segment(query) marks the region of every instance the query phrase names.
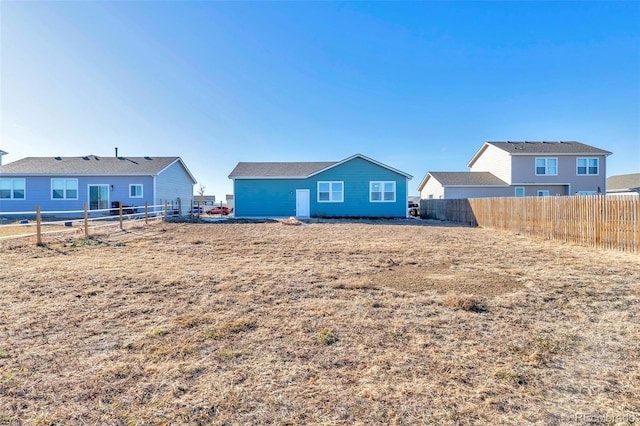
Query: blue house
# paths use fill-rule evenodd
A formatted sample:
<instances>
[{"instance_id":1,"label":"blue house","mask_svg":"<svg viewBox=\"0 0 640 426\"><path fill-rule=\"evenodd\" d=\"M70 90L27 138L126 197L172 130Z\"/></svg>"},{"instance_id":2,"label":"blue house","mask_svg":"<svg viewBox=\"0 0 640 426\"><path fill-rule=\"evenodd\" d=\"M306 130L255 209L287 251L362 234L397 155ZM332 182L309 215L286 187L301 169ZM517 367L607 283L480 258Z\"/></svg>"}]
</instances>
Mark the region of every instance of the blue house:
<instances>
[{"instance_id":1,"label":"blue house","mask_svg":"<svg viewBox=\"0 0 640 426\"><path fill-rule=\"evenodd\" d=\"M0 212L32 212L39 205L42 211L63 211L82 210L86 201L89 210L110 209L113 202L120 202L126 206L143 206L146 201L150 205L162 205L166 202L176 208L180 202L184 214L190 211L190 203L193 198L193 186L196 181L180 157L101 157L91 155L82 157L29 157L0 166Z\"/></svg>"},{"instance_id":2,"label":"blue house","mask_svg":"<svg viewBox=\"0 0 640 426\"><path fill-rule=\"evenodd\" d=\"M228 177L233 180L235 203L235 217L385 217L407 217L408 183L412 176L360 154L357 154L337 162L240 162Z\"/></svg>"}]
</instances>

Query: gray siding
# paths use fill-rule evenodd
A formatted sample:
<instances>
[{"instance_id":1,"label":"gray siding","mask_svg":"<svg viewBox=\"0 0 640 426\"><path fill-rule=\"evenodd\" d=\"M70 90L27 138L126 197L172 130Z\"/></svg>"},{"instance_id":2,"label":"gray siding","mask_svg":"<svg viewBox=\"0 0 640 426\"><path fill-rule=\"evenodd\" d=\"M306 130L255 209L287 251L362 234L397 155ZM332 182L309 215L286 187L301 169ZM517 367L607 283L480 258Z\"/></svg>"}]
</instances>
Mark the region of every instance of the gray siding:
<instances>
[{"instance_id":1,"label":"gray siding","mask_svg":"<svg viewBox=\"0 0 640 426\"><path fill-rule=\"evenodd\" d=\"M512 157L513 169L513 185L526 184L554 185L568 184L571 195L581 191L597 191L599 186L602 193L606 191L606 159L604 156L584 155L579 156L539 155L520 155ZM557 158L558 162L557 171L557 175L549 176L535 174L535 162L536 158ZM594 157L599 158L599 171L598 175L577 175L577 158L592 158Z\"/></svg>"},{"instance_id":2,"label":"gray siding","mask_svg":"<svg viewBox=\"0 0 640 426\"><path fill-rule=\"evenodd\" d=\"M182 205L182 213L185 214L189 212L191 203L193 199L193 183L186 170L178 160L165 169L155 178L156 194L154 204L164 204L165 202L172 203L177 206L179 199Z\"/></svg>"},{"instance_id":3,"label":"gray siding","mask_svg":"<svg viewBox=\"0 0 640 426\"><path fill-rule=\"evenodd\" d=\"M125 205L143 206L145 201L152 205L153 199L153 179L149 176L56 176L55 179L78 179L78 196L76 200L64 199L52 199L51 181L53 177L36 176L20 176L12 175L11 178L24 178L26 187L24 200L0 200L0 212L34 212L37 205L44 211L58 211L83 210L85 202L89 204L89 185L109 185L108 198L108 207L111 207L111 201L120 201ZM129 198L129 184L143 184L143 198Z\"/></svg>"}]
</instances>

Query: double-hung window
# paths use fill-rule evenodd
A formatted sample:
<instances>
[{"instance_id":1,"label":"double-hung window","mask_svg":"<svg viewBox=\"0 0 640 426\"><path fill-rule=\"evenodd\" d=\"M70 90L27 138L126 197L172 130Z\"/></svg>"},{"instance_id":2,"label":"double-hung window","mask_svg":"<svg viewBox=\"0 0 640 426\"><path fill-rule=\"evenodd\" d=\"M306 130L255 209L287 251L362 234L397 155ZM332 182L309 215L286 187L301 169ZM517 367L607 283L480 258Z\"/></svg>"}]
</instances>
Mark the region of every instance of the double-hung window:
<instances>
[{"instance_id":1,"label":"double-hung window","mask_svg":"<svg viewBox=\"0 0 640 426\"><path fill-rule=\"evenodd\" d=\"M51 179L51 193L52 199L57 200L69 199L78 200L78 179Z\"/></svg>"},{"instance_id":2,"label":"double-hung window","mask_svg":"<svg viewBox=\"0 0 640 426\"><path fill-rule=\"evenodd\" d=\"M370 202L396 202L396 181L370 181Z\"/></svg>"},{"instance_id":3,"label":"double-hung window","mask_svg":"<svg viewBox=\"0 0 640 426\"><path fill-rule=\"evenodd\" d=\"M599 175L599 158L577 158L577 175Z\"/></svg>"},{"instance_id":4,"label":"double-hung window","mask_svg":"<svg viewBox=\"0 0 640 426\"><path fill-rule=\"evenodd\" d=\"M536 161L536 175L557 175L557 158L536 158L535 163Z\"/></svg>"},{"instance_id":5,"label":"double-hung window","mask_svg":"<svg viewBox=\"0 0 640 426\"><path fill-rule=\"evenodd\" d=\"M0 179L0 199L21 199L21 200L26 198L25 191L25 179L2 178L4 179Z\"/></svg>"},{"instance_id":6,"label":"double-hung window","mask_svg":"<svg viewBox=\"0 0 640 426\"><path fill-rule=\"evenodd\" d=\"M318 181L318 202L344 202L344 183L341 181Z\"/></svg>"},{"instance_id":7,"label":"double-hung window","mask_svg":"<svg viewBox=\"0 0 640 426\"><path fill-rule=\"evenodd\" d=\"M515 187L515 194L513 194L517 197L524 197L525 195L525 188L523 187Z\"/></svg>"},{"instance_id":8,"label":"double-hung window","mask_svg":"<svg viewBox=\"0 0 640 426\"><path fill-rule=\"evenodd\" d=\"M143 196L143 185L141 184L130 184L129 187L129 197L132 198L142 198Z\"/></svg>"}]
</instances>

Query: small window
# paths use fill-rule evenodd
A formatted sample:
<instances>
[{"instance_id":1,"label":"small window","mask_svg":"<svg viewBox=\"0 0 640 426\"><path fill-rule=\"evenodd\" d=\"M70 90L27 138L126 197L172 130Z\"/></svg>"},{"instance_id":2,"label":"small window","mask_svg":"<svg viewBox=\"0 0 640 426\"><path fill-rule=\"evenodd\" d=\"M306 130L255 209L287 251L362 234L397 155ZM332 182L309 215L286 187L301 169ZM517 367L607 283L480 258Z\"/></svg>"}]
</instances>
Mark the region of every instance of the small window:
<instances>
[{"instance_id":1,"label":"small window","mask_svg":"<svg viewBox=\"0 0 640 426\"><path fill-rule=\"evenodd\" d=\"M129 187L129 193L130 191L129 197L132 198L142 198L143 196L143 185L141 184L130 184Z\"/></svg>"},{"instance_id":2,"label":"small window","mask_svg":"<svg viewBox=\"0 0 640 426\"><path fill-rule=\"evenodd\" d=\"M549 196L549 191L547 190L538 190L537 192L537 196Z\"/></svg>"},{"instance_id":3,"label":"small window","mask_svg":"<svg viewBox=\"0 0 640 426\"><path fill-rule=\"evenodd\" d=\"M395 202L396 198L396 181L371 181L370 184L370 202Z\"/></svg>"},{"instance_id":4,"label":"small window","mask_svg":"<svg viewBox=\"0 0 640 426\"><path fill-rule=\"evenodd\" d=\"M577 175L599 175L599 158L577 158Z\"/></svg>"},{"instance_id":5,"label":"small window","mask_svg":"<svg viewBox=\"0 0 640 426\"><path fill-rule=\"evenodd\" d=\"M51 179L52 199L69 199L78 200L78 179Z\"/></svg>"},{"instance_id":6,"label":"small window","mask_svg":"<svg viewBox=\"0 0 640 426\"><path fill-rule=\"evenodd\" d=\"M524 197L525 195L525 188L523 187L515 187L515 196L518 197Z\"/></svg>"},{"instance_id":7,"label":"small window","mask_svg":"<svg viewBox=\"0 0 640 426\"><path fill-rule=\"evenodd\" d=\"M557 158L536 158L536 175L557 175Z\"/></svg>"},{"instance_id":8,"label":"small window","mask_svg":"<svg viewBox=\"0 0 640 426\"><path fill-rule=\"evenodd\" d=\"M318 184L318 202L343 202L343 193L344 195L343 186L344 186L342 181L319 181Z\"/></svg>"},{"instance_id":9,"label":"small window","mask_svg":"<svg viewBox=\"0 0 640 426\"><path fill-rule=\"evenodd\" d=\"M25 199L25 179L0 179L0 199Z\"/></svg>"}]
</instances>

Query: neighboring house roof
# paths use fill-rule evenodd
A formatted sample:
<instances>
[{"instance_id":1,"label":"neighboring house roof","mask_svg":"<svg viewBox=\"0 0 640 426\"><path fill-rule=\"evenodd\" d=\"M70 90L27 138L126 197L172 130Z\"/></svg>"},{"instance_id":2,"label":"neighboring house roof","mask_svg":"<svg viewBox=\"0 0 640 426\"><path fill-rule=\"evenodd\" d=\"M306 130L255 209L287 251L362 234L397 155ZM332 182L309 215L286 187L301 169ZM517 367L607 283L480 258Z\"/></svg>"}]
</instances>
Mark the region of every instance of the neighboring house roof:
<instances>
[{"instance_id":1,"label":"neighboring house roof","mask_svg":"<svg viewBox=\"0 0 640 426\"><path fill-rule=\"evenodd\" d=\"M398 170L360 154L356 154L343 160L336 162L240 162L233 170L229 176L230 179L252 179L259 178L266 179L289 178L302 179L307 178L342 164L347 162L355 158L360 158L392 171L405 176L410 180L412 176L404 172Z\"/></svg>"},{"instance_id":2,"label":"neighboring house roof","mask_svg":"<svg viewBox=\"0 0 640 426\"><path fill-rule=\"evenodd\" d=\"M528 141L520 142L511 142L513 141L500 142L486 141L483 145L476 153L467 165L470 168L490 144L512 155L535 155L539 154L572 155L603 155L607 156L612 154L611 152L578 142L574 141L560 141L550 142L544 141L532 142Z\"/></svg>"},{"instance_id":3,"label":"neighboring house roof","mask_svg":"<svg viewBox=\"0 0 640 426\"><path fill-rule=\"evenodd\" d=\"M176 162L180 162L191 179L195 184L196 180L179 157L101 157L93 155L79 157L29 157L0 166L0 174L45 175L157 175Z\"/></svg>"},{"instance_id":4,"label":"neighboring house roof","mask_svg":"<svg viewBox=\"0 0 640 426\"><path fill-rule=\"evenodd\" d=\"M640 192L640 173L636 173L634 174L627 174L621 175L611 176L607 178L606 183L607 192Z\"/></svg>"},{"instance_id":5,"label":"neighboring house roof","mask_svg":"<svg viewBox=\"0 0 640 426\"><path fill-rule=\"evenodd\" d=\"M314 173L336 164L336 162L239 162L228 177L232 179L237 178L302 178L307 177Z\"/></svg>"},{"instance_id":6,"label":"neighboring house roof","mask_svg":"<svg viewBox=\"0 0 640 426\"><path fill-rule=\"evenodd\" d=\"M491 173L489 172L428 172L418 186L418 190L421 191L424 187L429 179L433 178L439 182L443 186L509 186L508 184Z\"/></svg>"}]
</instances>

